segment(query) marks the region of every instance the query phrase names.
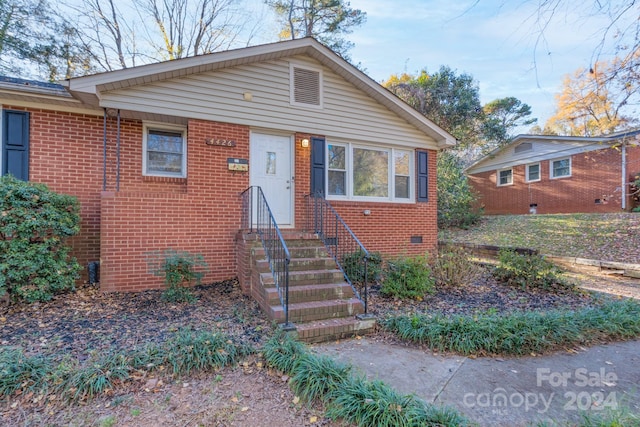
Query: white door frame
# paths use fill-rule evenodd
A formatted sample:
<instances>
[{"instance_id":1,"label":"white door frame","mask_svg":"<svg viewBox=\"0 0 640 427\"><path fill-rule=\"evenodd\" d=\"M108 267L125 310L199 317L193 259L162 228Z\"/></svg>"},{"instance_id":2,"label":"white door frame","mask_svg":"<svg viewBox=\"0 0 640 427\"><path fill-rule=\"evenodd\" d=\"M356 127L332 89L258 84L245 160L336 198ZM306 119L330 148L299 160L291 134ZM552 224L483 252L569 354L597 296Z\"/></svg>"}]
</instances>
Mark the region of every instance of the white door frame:
<instances>
[{"instance_id":1,"label":"white door frame","mask_svg":"<svg viewBox=\"0 0 640 427\"><path fill-rule=\"evenodd\" d=\"M287 138L289 141L288 145L289 159L287 185L290 191L287 203L289 207L290 223L286 224L277 223L280 228L295 228L295 184L294 180L295 162L295 135L288 133L273 131L252 130L250 133L250 148L249 152L250 160L249 177L250 181L249 186L261 186L261 184L255 176L254 168L255 164L252 160L255 160L254 156L255 148L253 147L254 139L254 135L263 135Z\"/></svg>"}]
</instances>

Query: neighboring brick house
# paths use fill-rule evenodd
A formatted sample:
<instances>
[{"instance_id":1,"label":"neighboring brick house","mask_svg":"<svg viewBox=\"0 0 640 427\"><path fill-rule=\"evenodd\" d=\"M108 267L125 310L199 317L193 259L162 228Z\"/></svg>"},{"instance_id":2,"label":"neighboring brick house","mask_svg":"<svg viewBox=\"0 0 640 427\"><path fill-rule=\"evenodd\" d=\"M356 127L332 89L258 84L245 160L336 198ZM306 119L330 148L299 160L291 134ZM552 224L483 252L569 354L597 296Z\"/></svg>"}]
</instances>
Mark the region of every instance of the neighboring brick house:
<instances>
[{"instance_id":1,"label":"neighboring brick house","mask_svg":"<svg viewBox=\"0 0 640 427\"><path fill-rule=\"evenodd\" d=\"M438 149L455 144L454 138L314 39L307 38L146 65L67 80L60 85L5 78L0 79L2 145L0 151L1 171L46 184L55 191L77 196L81 205L81 233L72 240L75 255L83 266L100 260L100 287L107 291L135 291L161 287L161 279L149 273L146 257L150 252L170 248L202 254L211 270L203 280L212 282L237 276L234 239L241 225L241 192L251 185L262 186L282 228L302 229L305 222L305 197L313 189L321 189L368 249L389 254L418 254L436 248L436 158ZM312 183L311 160L313 149L323 155L313 161L320 171ZM248 162L249 172L231 170L229 163Z\"/></svg>"},{"instance_id":2,"label":"neighboring brick house","mask_svg":"<svg viewBox=\"0 0 640 427\"><path fill-rule=\"evenodd\" d=\"M601 137L582 137L527 135L519 135L509 144L489 154L467 168L466 173L474 190L479 194L479 203L487 214L519 214L536 213L540 214L563 213L618 212L632 209L629 184L634 175L640 173L640 129Z\"/></svg>"}]
</instances>

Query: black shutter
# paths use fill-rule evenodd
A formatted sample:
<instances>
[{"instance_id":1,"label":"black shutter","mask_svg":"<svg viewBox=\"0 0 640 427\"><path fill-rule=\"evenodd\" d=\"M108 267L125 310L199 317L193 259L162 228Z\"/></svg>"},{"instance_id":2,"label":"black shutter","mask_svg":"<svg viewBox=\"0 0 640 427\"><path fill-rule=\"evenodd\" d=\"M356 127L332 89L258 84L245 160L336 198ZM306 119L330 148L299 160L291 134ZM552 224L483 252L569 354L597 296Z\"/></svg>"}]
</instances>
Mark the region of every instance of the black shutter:
<instances>
[{"instance_id":1,"label":"black shutter","mask_svg":"<svg viewBox=\"0 0 640 427\"><path fill-rule=\"evenodd\" d=\"M428 202L428 153L424 151L417 151L417 202Z\"/></svg>"},{"instance_id":2,"label":"black shutter","mask_svg":"<svg viewBox=\"0 0 640 427\"><path fill-rule=\"evenodd\" d=\"M320 137L311 137L311 180L310 190L312 194L320 193L324 196L325 192L325 139Z\"/></svg>"},{"instance_id":3,"label":"black shutter","mask_svg":"<svg viewBox=\"0 0 640 427\"><path fill-rule=\"evenodd\" d=\"M28 181L29 175L29 112L4 110L2 120L3 127L2 132L2 175L11 174L21 180Z\"/></svg>"}]
</instances>

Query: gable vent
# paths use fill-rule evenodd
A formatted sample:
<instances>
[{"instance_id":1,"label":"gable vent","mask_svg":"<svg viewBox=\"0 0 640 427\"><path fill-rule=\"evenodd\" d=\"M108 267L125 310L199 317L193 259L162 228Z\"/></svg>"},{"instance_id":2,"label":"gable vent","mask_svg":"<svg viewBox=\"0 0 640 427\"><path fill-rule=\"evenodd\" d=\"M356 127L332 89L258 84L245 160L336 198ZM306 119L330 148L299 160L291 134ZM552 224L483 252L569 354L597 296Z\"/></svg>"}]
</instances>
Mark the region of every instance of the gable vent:
<instances>
[{"instance_id":1,"label":"gable vent","mask_svg":"<svg viewBox=\"0 0 640 427\"><path fill-rule=\"evenodd\" d=\"M320 91L320 72L303 68L293 67L293 76L294 102L297 103L317 106L321 106Z\"/></svg>"},{"instance_id":2,"label":"gable vent","mask_svg":"<svg viewBox=\"0 0 640 427\"><path fill-rule=\"evenodd\" d=\"M521 153L529 151L531 151L533 147L532 144L532 143L525 142L520 144L514 148L514 153Z\"/></svg>"}]
</instances>

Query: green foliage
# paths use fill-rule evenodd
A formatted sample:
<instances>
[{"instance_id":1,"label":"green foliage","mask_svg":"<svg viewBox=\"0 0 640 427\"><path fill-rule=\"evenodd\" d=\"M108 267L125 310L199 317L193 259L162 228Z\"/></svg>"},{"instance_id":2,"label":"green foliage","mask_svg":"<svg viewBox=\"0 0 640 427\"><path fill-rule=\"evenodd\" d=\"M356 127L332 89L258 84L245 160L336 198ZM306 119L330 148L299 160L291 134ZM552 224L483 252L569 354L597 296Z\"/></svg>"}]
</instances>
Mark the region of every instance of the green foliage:
<instances>
[{"instance_id":1,"label":"green foliage","mask_svg":"<svg viewBox=\"0 0 640 427\"><path fill-rule=\"evenodd\" d=\"M470 253L460 247L452 246L440 250L431 257L429 261L436 286L462 286L474 283L479 278L482 276L484 270L476 263L471 258Z\"/></svg>"},{"instance_id":2,"label":"green foliage","mask_svg":"<svg viewBox=\"0 0 640 427\"><path fill-rule=\"evenodd\" d=\"M497 280L504 281L510 285L523 287L523 289L530 288L538 288L560 292L567 292L575 289L575 285L569 282L562 277L562 271L556 266L539 255L532 255L520 254L512 250L506 250L504 249L499 252L499 263L493 273Z\"/></svg>"},{"instance_id":3,"label":"green foliage","mask_svg":"<svg viewBox=\"0 0 640 427\"><path fill-rule=\"evenodd\" d=\"M47 377L52 368L52 364L51 360L43 356L27 356L22 351L15 349L6 349L0 352L0 396L8 396L20 389L32 391L36 391L46 387Z\"/></svg>"},{"instance_id":4,"label":"green foliage","mask_svg":"<svg viewBox=\"0 0 640 427\"><path fill-rule=\"evenodd\" d=\"M449 67L442 65L437 72L430 74L424 69L419 75L400 80L392 79L385 84L389 89L419 112L453 135L464 147L473 146L478 143L479 125L482 115L478 84L470 74L463 73L459 75Z\"/></svg>"},{"instance_id":5,"label":"green foliage","mask_svg":"<svg viewBox=\"0 0 640 427\"><path fill-rule=\"evenodd\" d=\"M392 261L388 261L383 274L384 277L381 289L383 295L399 298L411 298L418 299L424 297L425 294L434 292L434 281L426 256L415 256L417 257L401 258Z\"/></svg>"},{"instance_id":6,"label":"green foliage","mask_svg":"<svg viewBox=\"0 0 640 427\"><path fill-rule=\"evenodd\" d=\"M465 229L478 222L481 217L482 212L475 207L477 204L477 198L469 183L467 176L464 173L464 166L462 160L455 153L448 151L439 151L437 158L437 195L438 201L437 212L438 224L439 228L456 227L465 228Z\"/></svg>"},{"instance_id":7,"label":"green foliage","mask_svg":"<svg viewBox=\"0 0 640 427\"><path fill-rule=\"evenodd\" d=\"M295 366L291 380L291 384L295 393L308 401L312 401L316 399L323 399L325 395L332 393L342 387L344 382L351 375L351 366L340 364L336 362L328 356L318 356L306 354L299 358Z\"/></svg>"},{"instance_id":8,"label":"green foliage","mask_svg":"<svg viewBox=\"0 0 640 427\"><path fill-rule=\"evenodd\" d=\"M19 391L32 391L38 395L52 390L68 400L83 400L96 396L114 388L120 383L130 380L132 371L153 371L164 366L171 366L173 374L178 375L213 370L237 363L239 359L253 352L250 346L233 343L229 336L209 331L193 332L186 330L179 330L176 335L161 345L150 345L133 351L120 353L107 353L103 356L91 358L84 366L67 357L56 365L51 358L43 356L26 356L22 350L14 349L0 352L0 396L7 396Z\"/></svg>"},{"instance_id":9,"label":"green foliage","mask_svg":"<svg viewBox=\"0 0 640 427\"><path fill-rule=\"evenodd\" d=\"M64 396L70 400L82 400L93 397L113 388L115 384L128 379L130 367L128 359L125 355L115 354L109 354L97 360L91 361L84 366L73 369L64 370L68 373L58 388Z\"/></svg>"},{"instance_id":10,"label":"green foliage","mask_svg":"<svg viewBox=\"0 0 640 427\"><path fill-rule=\"evenodd\" d=\"M305 355L306 351L304 345L284 332L281 331L266 342L262 350L266 361L272 366L284 373L291 374L296 366L298 359Z\"/></svg>"},{"instance_id":11,"label":"green foliage","mask_svg":"<svg viewBox=\"0 0 640 427\"><path fill-rule=\"evenodd\" d=\"M264 357L268 364L290 375L294 391L307 400L321 399L327 409L327 416L361 426L465 426L470 425L469 421L453 410L430 405L412 395L401 395L380 381L370 382L361 377L354 377L350 366L342 365L325 356L319 356L309 353L304 345L296 341L287 334L280 332L269 340L263 348Z\"/></svg>"},{"instance_id":12,"label":"green foliage","mask_svg":"<svg viewBox=\"0 0 640 427\"><path fill-rule=\"evenodd\" d=\"M558 346L583 345L604 340L631 339L640 335L640 303L630 300L615 300L595 307L585 308L577 311L557 310L546 312L518 312L501 315L495 314L456 316L438 314L430 315L418 314L393 317L383 321L384 327L393 332L401 339L427 345L432 349L440 351L453 351L463 354L507 354L520 355L549 350Z\"/></svg>"},{"instance_id":13,"label":"green foliage","mask_svg":"<svg viewBox=\"0 0 640 427\"><path fill-rule=\"evenodd\" d=\"M366 13L361 10L351 8L349 2L345 0L312 0L308 1L296 0L265 0L266 4L272 8L278 16L282 27L280 34L280 39L294 39L306 37L313 37L344 57L353 44L344 38L345 35L351 33L355 27L362 25L366 19Z\"/></svg>"},{"instance_id":14,"label":"green foliage","mask_svg":"<svg viewBox=\"0 0 640 427\"><path fill-rule=\"evenodd\" d=\"M364 283L364 252L360 251L357 251L343 255L341 263L345 273L352 283ZM379 252L370 252L367 263L367 277L368 283L375 283L379 281L381 277L383 259Z\"/></svg>"},{"instance_id":15,"label":"green foliage","mask_svg":"<svg viewBox=\"0 0 640 427\"><path fill-rule=\"evenodd\" d=\"M194 332L186 330L180 330L175 337L166 344L168 349L164 363L170 364L175 374L187 374L193 371L204 371L236 363L240 357L250 353L252 350L249 346L237 345L225 335L206 331Z\"/></svg>"},{"instance_id":16,"label":"green foliage","mask_svg":"<svg viewBox=\"0 0 640 427\"><path fill-rule=\"evenodd\" d=\"M482 131L487 143L483 148L483 152L487 153L493 149L503 146L510 142L514 135L511 133L518 127L530 126L537 122L537 118L528 118L532 114L530 105L523 103L515 97L507 97L494 100L488 103L483 106L484 119L482 125Z\"/></svg>"},{"instance_id":17,"label":"green foliage","mask_svg":"<svg viewBox=\"0 0 640 427\"><path fill-rule=\"evenodd\" d=\"M65 239L78 233L80 229L79 205L74 197L58 194L49 190L45 185L25 182L8 175L0 177L0 296L8 293L12 299L30 302L49 300L57 293L73 289L80 267L75 259L69 257L70 249L65 243Z\"/></svg>"},{"instance_id":18,"label":"green foliage","mask_svg":"<svg viewBox=\"0 0 640 427\"><path fill-rule=\"evenodd\" d=\"M166 301L171 302L193 302L196 298L188 287L194 284L198 285L208 270L208 266L201 254L194 254L184 251L176 251L172 249L168 249L164 251L155 251L147 254L147 260L151 273L158 276L164 277L164 281L167 288L161 297Z\"/></svg>"}]
</instances>

